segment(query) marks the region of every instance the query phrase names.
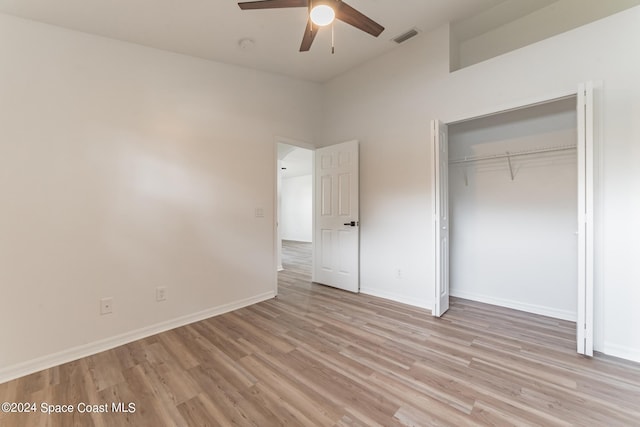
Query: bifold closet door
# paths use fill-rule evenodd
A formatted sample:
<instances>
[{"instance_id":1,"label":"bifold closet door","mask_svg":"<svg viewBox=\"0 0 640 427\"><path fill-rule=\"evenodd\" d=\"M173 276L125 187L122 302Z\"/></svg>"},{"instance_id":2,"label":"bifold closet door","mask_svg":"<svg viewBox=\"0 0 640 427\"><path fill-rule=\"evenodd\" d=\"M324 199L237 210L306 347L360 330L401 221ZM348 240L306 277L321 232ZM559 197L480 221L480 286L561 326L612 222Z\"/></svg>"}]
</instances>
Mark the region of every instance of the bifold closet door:
<instances>
[{"instance_id":1,"label":"bifold closet door","mask_svg":"<svg viewBox=\"0 0 640 427\"><path fill-rule=\"evenodd\" d=\"M433 155L433 168L434 172L433 181L434 231L435 237L435 284L434 307L432 311L433 316L440 317L449 309L449 227L449 213L448 154L448 130L447 125L435 119L431 124Z\"/></svg>"},{"instance_id":2,"label":"bifold closet door","mask_svg":"<svg viewBox=\"0 0 640 427\"><path fill-rule=\"evenodd\" d=\"M594 84L590 82L579 86L577 102L578 134L577 148L578 176L578 303L577 330L577 353L593 356L593 304L594 270L594 180Z\"/></svg>"}]
</instances>

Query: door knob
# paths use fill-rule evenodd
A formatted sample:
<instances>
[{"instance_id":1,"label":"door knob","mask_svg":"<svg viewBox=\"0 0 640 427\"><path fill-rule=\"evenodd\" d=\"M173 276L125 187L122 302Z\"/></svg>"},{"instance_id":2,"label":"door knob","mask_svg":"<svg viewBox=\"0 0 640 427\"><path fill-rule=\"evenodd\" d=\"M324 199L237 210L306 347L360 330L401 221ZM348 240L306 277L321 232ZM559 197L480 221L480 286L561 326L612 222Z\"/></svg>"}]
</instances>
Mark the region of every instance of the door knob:
<instances>
[{"instance_id":1,"label":"door knob","mask_svg":"<svg viewBox=\"0 0 640 427\"><path fill-rule=\"evenodd\" d=\"M352 222L344 223L345 226L349 226L354 227L358 224L357 223L356 221L350 221Z\"/></svg>"}]
</instances>

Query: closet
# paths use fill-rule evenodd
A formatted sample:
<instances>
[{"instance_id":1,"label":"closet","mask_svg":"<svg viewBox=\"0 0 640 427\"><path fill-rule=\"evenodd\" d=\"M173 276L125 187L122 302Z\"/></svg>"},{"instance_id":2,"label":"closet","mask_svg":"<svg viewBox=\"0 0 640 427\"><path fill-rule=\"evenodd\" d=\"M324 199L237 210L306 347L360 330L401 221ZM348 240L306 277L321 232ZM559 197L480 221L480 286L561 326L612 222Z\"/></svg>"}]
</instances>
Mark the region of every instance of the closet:
<instances>
[{"instance_id":1,"label":"closet","mask_svg":"<svg viewBox=\"0 0 640 427\"><path fill-rule=\"evenodd\" d=\"M450 295L563 319L576 321L578 284L577 195L578 178L576 144L577 136L576 97L565 99L453 124L448 126L450 260Z\"/></svg>"}]
</instances>

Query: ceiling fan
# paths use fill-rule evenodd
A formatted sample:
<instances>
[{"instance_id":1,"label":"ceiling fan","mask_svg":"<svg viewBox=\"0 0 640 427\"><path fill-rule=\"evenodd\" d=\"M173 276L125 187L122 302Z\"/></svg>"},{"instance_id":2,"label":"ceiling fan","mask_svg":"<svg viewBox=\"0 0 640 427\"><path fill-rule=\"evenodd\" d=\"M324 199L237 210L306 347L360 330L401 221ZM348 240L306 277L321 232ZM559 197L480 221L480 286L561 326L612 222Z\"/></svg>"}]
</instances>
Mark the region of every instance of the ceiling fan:
<instances>
[{"instance_id":1,"label":"ceiling fan","mask_svg":"<svg viewBox=\"0 0 640 427\"><path fill-rule=\"evenodd\" d=\"M309 51L312 43L320 27L328 25L337 19L353 26L377 38L383 32L384 28L379 24L366 16L347 4L340 0L262 0L258 1L239 2L238 5L243 10L304 7L307 7L309 11L307 23L302 42L300 48L300 52Z\"/></svg>"}]
</instances>

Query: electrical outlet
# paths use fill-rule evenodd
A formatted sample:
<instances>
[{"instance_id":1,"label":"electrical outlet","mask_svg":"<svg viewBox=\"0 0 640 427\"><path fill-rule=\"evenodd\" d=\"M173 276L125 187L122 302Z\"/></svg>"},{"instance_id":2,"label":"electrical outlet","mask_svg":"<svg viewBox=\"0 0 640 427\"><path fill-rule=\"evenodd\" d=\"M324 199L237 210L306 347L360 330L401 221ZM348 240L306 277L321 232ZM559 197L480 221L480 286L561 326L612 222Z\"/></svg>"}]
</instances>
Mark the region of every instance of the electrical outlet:
<instances>
[{"instance_id":1,"label":"electrical outlet","mask_svg":"<svg viewBox=\"0 0 640 427\"><path fill-rule=\"evenodd\" d=\"M258 218L263 218L264 216L264 209L259 207L257 208L255 208L255 217Z\"/></svg>"},{"instance_id":2,"label":"electrical outlet","mask_svg":"<svg viewBox=\"0 0 640 427\"><path fill-rule=\"evenodd\" d=\"M113 311L113 298L111 297L105 297L100 300L100 314L102 315L111 314Z\"/></svg>"},{"instance_id":3,"label":"electrical outlet","mask_svg":"<svg viewBox=\"0 0 640 427\"><path fill-rule=\"evenodd\" d=\"M399 267L396 271L396 277L397 279L401 279L402 277L402 271Z\"/></svg>"},{"instance_id":4,"label":"electrical outlet","mask_svg":"<svg viewBox=\"0 0 640 427\"><path fill-rule=\"evenodd\" d=\"M156 300L157 302L164 301L167 299L167 288L165 287L157 287L156 290Z\"/></svg>"}]
</instances>

